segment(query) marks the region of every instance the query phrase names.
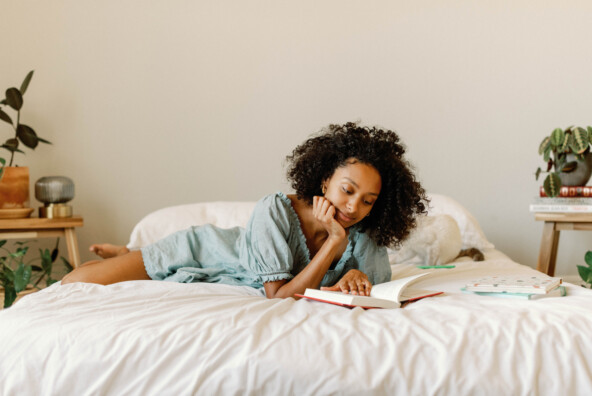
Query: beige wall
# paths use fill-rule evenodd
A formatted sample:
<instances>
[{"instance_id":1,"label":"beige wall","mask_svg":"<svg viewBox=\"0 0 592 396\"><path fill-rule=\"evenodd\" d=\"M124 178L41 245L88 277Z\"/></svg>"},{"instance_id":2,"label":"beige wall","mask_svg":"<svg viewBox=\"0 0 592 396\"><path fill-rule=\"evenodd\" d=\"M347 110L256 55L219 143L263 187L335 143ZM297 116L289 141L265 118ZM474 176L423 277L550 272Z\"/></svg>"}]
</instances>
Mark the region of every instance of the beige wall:
<instances>
[{"instance_id":1,"label":"beige wall","mask_svg":"<svg viewBox=\"0 0 592 396\"><path fill-rule=\"evenodd\" d=\"M0 22L1 51L0 88L18 85L29 69L37 71L25 98L23 120L55 145L41 147L18 160L31 168L32 182L45 175L67 175L76 181L75 211L85 216L85 226L79 233L84 260L92 257L84 251L92 241L126 242L133 225L148 212L165 206L207 200L255 200L271 191L288 188L283 179L283 158L295 145L327 123L357 120L398 130L409 149L409 156L427 190L455 197L475 214L492 242L517 261L535 267L542 224L535 223L527 208L539 184L532 175L542 161L536 153L540 139L557 126L592 125L592 34L590 28L592 6L589 1L296 1L65 1L27 1L3 0ZM587 248L592 249L592 233L565 233L561 240L558 273L574 274Z\"/></svg>"}]
</instances>

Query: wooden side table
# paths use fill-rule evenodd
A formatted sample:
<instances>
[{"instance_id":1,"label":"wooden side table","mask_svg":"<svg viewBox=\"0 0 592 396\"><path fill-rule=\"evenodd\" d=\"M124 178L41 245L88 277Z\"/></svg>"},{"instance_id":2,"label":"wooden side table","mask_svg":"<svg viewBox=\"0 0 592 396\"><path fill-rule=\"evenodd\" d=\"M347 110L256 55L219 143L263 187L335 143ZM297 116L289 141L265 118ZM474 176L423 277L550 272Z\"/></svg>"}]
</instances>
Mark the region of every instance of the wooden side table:
<instances>
[{"instance_id":1,"label":"wooden side table","mask_svg":"<svg viewBox=\"0 0 592 396\"><path fill-rule=\"evenodd\" d=\"M67 245L69 261L75 269L80 265L80 256L77 239L75 231L75 227L83 227L83 218L80 216L74 216L69 218L50 219L46 218L35 218L37 217L14 219L0 219L0 239L25 239L55 237L65 237Z\"/></svg>"},{"instance_id":2,"label":"wooden side table","mask_svg":"<svg viewBox=\"0 0 592 396\"><path fill-rule=\"evenodd\" d=\"M560 231L565 230L588 231L592 231L592 213L547 213L537 212L535 215L535 220L540 221L544 221L544 225L537 266L537 270L552 276L554 275L559 241Z\"/></svg>"}]
</instances>

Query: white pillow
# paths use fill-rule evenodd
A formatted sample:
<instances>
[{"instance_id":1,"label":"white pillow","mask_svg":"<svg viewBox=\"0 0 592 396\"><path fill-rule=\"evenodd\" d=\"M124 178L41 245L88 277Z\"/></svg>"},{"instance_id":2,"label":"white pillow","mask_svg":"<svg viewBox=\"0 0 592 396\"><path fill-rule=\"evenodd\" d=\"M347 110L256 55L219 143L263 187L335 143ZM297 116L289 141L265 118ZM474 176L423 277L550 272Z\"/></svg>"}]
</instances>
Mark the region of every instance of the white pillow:
<instances>
[{"instance_id":1,"label":"white pillow","mask_svg":"<svg viewBox=\"0 0 592 396\"><path fill-rule=\"evenodd\" d=\"M387 248L390 264L408 263L406 264L440 265L446 264L454 260L458 255L461 249L462 243L460 230L455 220L451 216L444 214L439 215L423 216L417 217L417 225L410 233L398 249Z\"/></svg>"},{"instance_id":2,"label":"white pillow","mask_svg":"<svg viewBox=\"0 0 592 396\"><path fill-rule=\"evenodd\" d=\"M137 249L157 241L177 231L185 229L195 225L212 224L222 228L231 228L237 226L245 227L257 202L210 202L204 203L188 204L164 208L151 213L144 217L134 228L131 234L127 249Z\"/></svg>"},{"instance_id":3,"label":"white pillow","mask_svg":"<svg viewBox=\"0 0 592 396\"><path fill-rule=\"evenodd\" d=\"M474 248L481 249L491 249L495 246L488 241L478 222L472 214L458 202L447 196L436 194L428 194L428 198L430 199L430 203L428 211L428 215L434 215L445 214L449 215L455 219L460 230L462 242L462 249Z\"/></svg>"},{"instance_id":4,"label":"white pillow","mask_svg":"<svg viewBox=\"0 0 592 396\"><path fill-rule=\"evenodd\" d=\"M134 227L127 248L132 249L137 249L159 240L177 231L188 228L193 225L212 224L222 228L230 228L236 226L245 226L257 202L208 202L182 205L164 208L151 213L145 217ZM463 249L474 247L480 249L491 248L495 247L486 238L479 224L469 211L456 201L449 197L437 194L427 194L431 201L428 215L448 214L456 221L461 233Z\"/></svg>"}]
</instances>

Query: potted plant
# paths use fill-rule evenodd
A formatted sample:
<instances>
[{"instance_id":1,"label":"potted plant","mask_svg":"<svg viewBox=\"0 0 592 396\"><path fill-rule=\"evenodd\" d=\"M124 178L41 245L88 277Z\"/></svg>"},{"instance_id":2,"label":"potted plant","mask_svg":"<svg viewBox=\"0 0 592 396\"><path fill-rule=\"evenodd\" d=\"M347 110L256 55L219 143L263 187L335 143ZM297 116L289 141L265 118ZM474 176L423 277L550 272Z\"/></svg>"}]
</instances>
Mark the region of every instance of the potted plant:
<instances>
[{"instance_id":1,"label":"potted plant","mask_svg":"<svg viewBox=\"0 0 592 396\"><path fill-rule=\"evenodd\" d=\"M6 150L10 153L10 159L7 166L6 159L0 157L0 209L27 208L29 204L29 172L27 167L13 166L15 153L25 153L21 149L21 144L31 149L35 149L39 143L51 144L50 142L39 137L36 133L33 128L25 124L21 123L21 112L23 105L23 97L28 87L33 75L34 71L30 71L25 78L19 89L14 87L8 88L5 93L5 98L0 103L0 120L1 120L11 125L15 135L7 139L0 147ZM10 109L13 114L14 119L5 111Z\"/></svg>"},{"instance_id":2,"label":"potted plant","mask_svg":"<svg viewBox=\"0 0 592 396\"><path fill-rule=\"evenodd\" d=\"M579 265L577 266L579 274L583 281L588 284L591 289L592 287L592 251L588 251L585 255L585 262L588 266L581 266Z\"/></svg>"},{"instance_id":3,"label":"potted plant","mask_svg":"<svg viewBox=\"0 0 592 396\"><path fill-rule=\"evenodd\" d=\"M543 185L545 193L550 197L556 197L559 193L562 185L577 186L586 184L592 174L592 155L590 152L590 146L592 142L592 127L583 128L571 126L564 130L560 128L554 129L549 136L544 138L539 147L539 153L547 164L546 172L539 167L535 174L537 181L541 173L549 173L544 181Z\"/></svg>"},{"instance_id":4,"label":"potted plant","mask_svg":"<svg viewBox=\"0 0 592 396\"><path fill-rule=\"evenodd\" d=\"M0 249L3 253L0 258L0 285L4 290L4 308L10 307L16 299L18 295L28 289L32 291L40 289L39 285L44 278L46 286L49 286L57 281L52 276L54 265L59 253L58 249L59 241L57 237L56 245L51 252L47 249L39 249L39 257L37 257L25 262L25 258L30 248L26 244L30 241L24 242L15 242L16 251L12 252L5 247L7 240L0 240ZM64 257L60 257L68 273L72 270L72 266ZM40 265L32 265L36 261L40 261Z\"/></svg>"}]
</instances>

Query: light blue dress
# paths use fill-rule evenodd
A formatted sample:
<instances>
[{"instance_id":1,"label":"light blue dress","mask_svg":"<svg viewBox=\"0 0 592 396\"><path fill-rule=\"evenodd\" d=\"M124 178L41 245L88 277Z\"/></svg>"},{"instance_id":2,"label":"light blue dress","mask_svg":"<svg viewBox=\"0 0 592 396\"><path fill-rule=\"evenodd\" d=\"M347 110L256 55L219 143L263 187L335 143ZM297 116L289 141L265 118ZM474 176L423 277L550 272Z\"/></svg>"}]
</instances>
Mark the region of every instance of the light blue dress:
<instances>
[{"instance_id":1,"label":"light blue dress","mask_svg":"<svg viewBox=\"0 0 592 396\"><path fill-rule=\"evenodd\" d=\"M291 200L282 191L262 198L257 204L246 228L237 227L228 229L223 229L210 225L195 226L175 233L155 243L141 249L142 255L147 273L152 279L187 283L194 282L220 283L261 288L266 281L289 280L302 271L311 260L299 219L291 204ZM358 269L366 274L372 284L383 283L391 280L391 271L385 246L380 248L366 234L361 232L355 226L350 228L348 245L340 260L328 270L322 281L321 286L332 286L351 269Z\"/></svg>"}]
</instances>

